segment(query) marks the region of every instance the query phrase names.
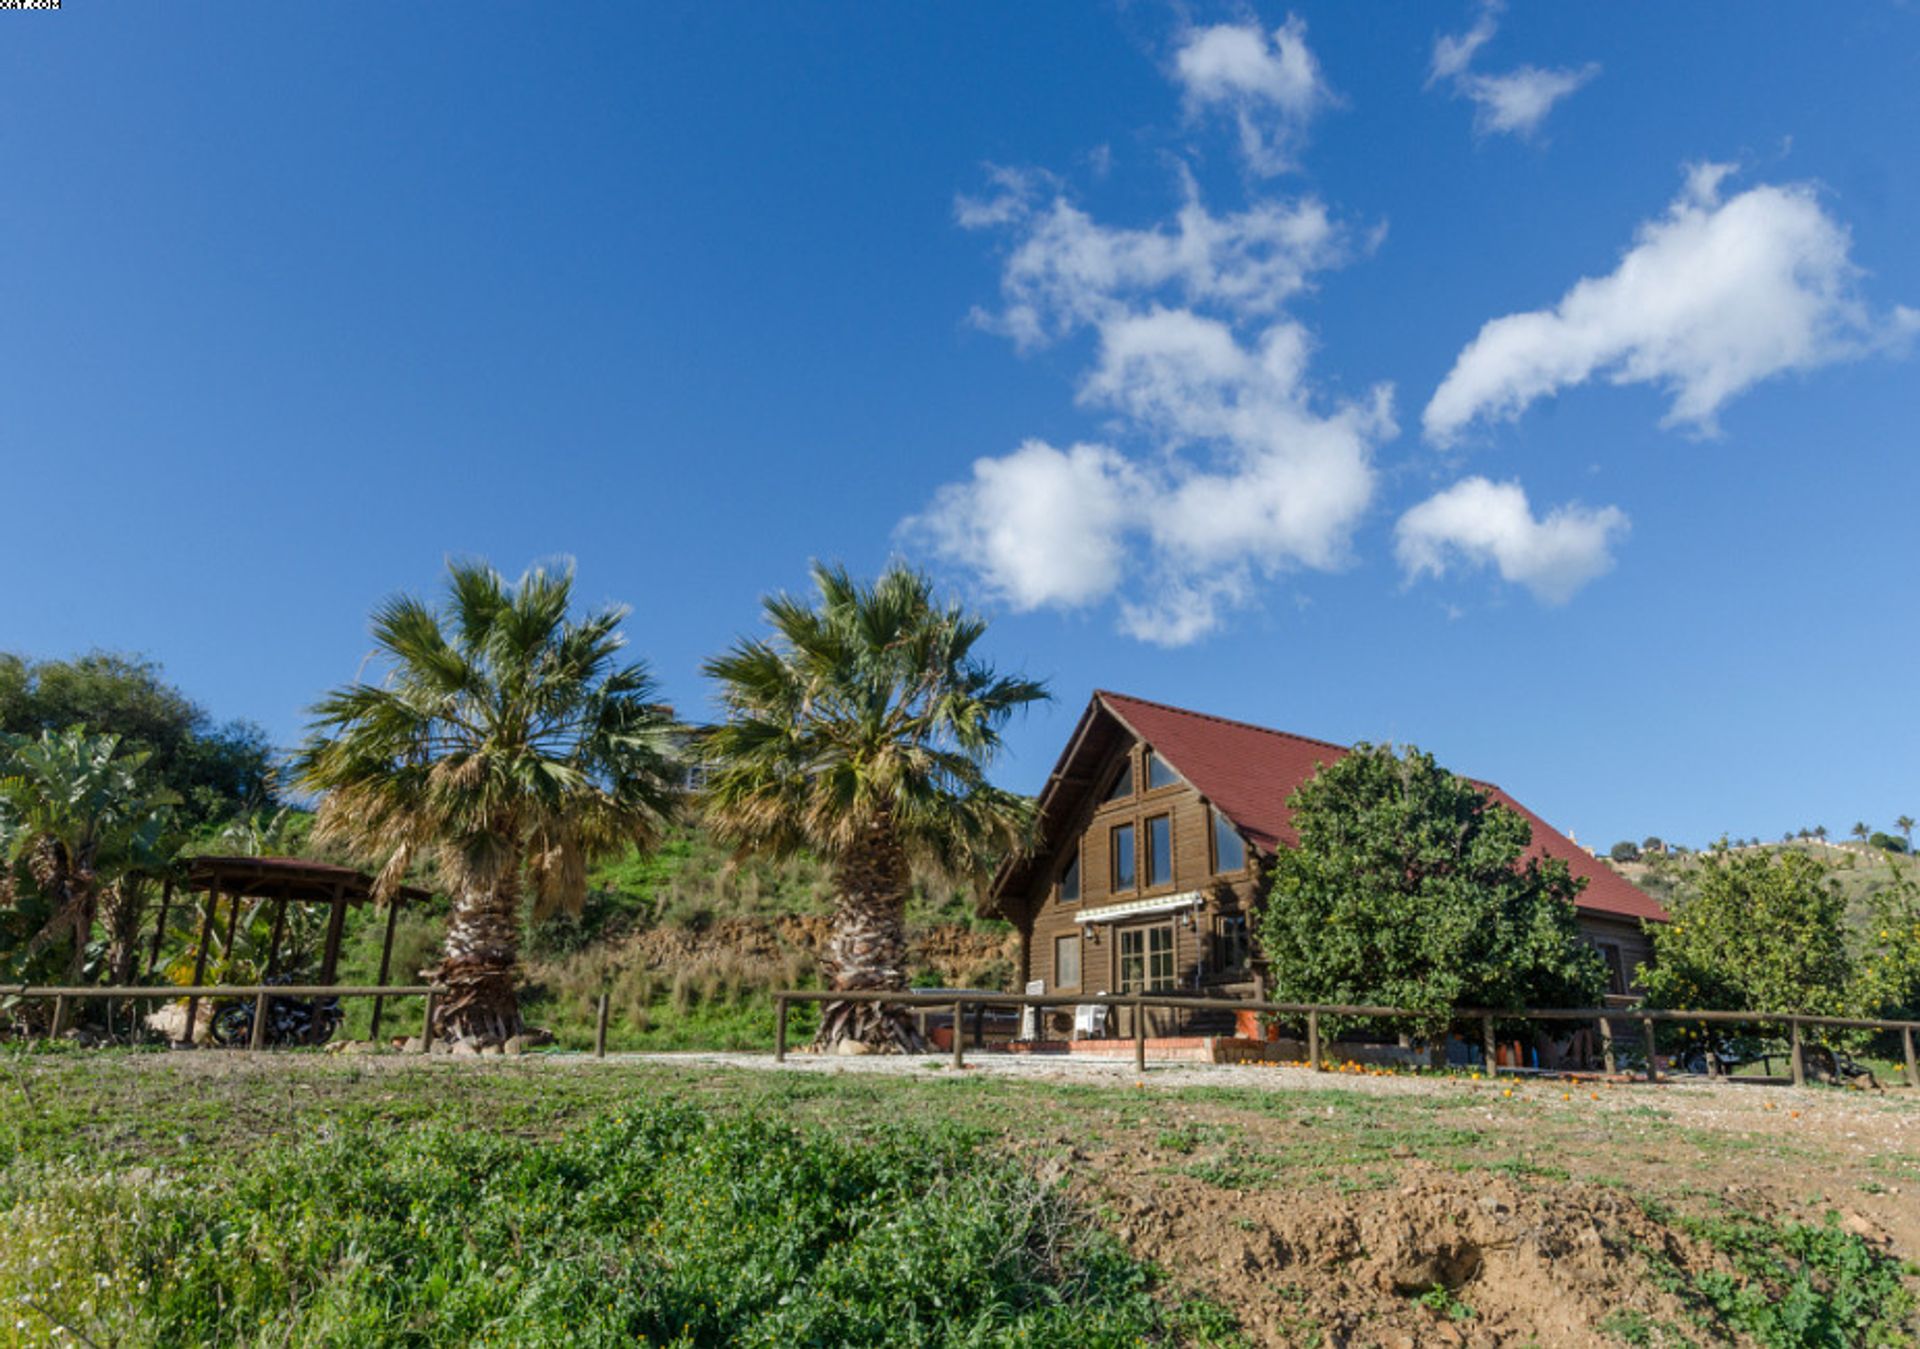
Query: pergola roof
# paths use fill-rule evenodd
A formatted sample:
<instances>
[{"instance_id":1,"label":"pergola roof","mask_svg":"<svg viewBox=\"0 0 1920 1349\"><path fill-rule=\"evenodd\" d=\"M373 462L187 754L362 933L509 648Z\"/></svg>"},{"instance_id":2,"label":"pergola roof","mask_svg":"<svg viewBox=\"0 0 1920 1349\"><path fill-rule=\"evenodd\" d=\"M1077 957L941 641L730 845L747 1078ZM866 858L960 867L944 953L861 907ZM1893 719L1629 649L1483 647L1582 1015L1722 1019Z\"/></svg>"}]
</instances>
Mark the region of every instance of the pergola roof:
<instances>
[{"instance_id":1,"label":"pergola roof","mask_svg":"<svg viewBox=\"0 0 1920 1349\"><path fill-rule=\"evenodd\" d=\"M374 878L353 868L297 858L240 856L200 856L189 860L186 887L190 890L217 890L223 894L274 900L325 903L365 903L373 897ZM396 900L419 900L429 898L428 891L402 885L395 895Z\"/></svg>"}]
</instances>

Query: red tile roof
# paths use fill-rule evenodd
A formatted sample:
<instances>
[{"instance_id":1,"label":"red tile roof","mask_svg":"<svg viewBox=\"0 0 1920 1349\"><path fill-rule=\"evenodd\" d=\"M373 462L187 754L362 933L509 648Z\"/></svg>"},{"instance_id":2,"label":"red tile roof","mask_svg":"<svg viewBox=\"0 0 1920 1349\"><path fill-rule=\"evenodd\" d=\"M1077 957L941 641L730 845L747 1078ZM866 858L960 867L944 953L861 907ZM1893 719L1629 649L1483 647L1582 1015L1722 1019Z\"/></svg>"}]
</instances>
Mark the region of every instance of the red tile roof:
<instances>
[{"instance_id":1,"label":"red tile roof","mask_svg":"<svg viewBox=\"0 0 1920 1349\"><path fill-rule=\"evenodd\" d=\"M1320 767L1347 754L1343 746L1102 690L1095 693L1095 700L1150 746L1237 825L1255 847L1268 852L1294 841L1286 799ZM1557 858L1587 882L1576 903L1581 910L1622 918L1666 921L1666 910L1658 903L1496 786L1479 782L1501 803L1523 815L1534 832L1530 855Z\"/></svg>"}]
</instances>

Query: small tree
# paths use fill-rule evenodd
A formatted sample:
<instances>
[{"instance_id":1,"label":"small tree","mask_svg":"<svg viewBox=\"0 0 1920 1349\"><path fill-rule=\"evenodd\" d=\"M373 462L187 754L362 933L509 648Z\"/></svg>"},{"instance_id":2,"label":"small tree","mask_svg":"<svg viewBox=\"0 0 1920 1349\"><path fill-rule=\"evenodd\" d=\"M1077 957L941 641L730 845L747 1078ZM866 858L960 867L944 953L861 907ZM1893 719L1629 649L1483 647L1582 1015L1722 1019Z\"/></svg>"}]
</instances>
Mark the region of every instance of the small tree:
<instances>
[{"instance_id":1,"label":"small tree","mask_svg":"<svg viewBox=\"0 0 1920 1349\"><path fill-rule=\"evenodd\" d=\"M1863 842L1867 841L1871 833L1870 826L1863 822L1857 822L1850 831L1855 838Z\"/></svg>"},{"instance_id":2,"label":"small tree","mask_svg":"<svg viewBox=\"0 0 1920 1349\"><path fill-rule=\"evenodd\" d=\"M1868 1015L1902 1019L1920 1018L1920 889L1909 872L1890 863L1888 883L1869 897L1869 919L1863 935L1862 952L1858 965L1857 1005Z\"/></svg>"},{"instance_id":3,"label":"small tree","mask_svg":"<svg viewBox=\"0 0 1920 1349\"><path fill-rule=\"evenodd\" d=\"M1609 857L1616 862L1634 862L1639 860L1641 856L1640 848L1632 842L1623 840L1613 845L1609 852Z\"/></svg>"},{"instance_id":4,"label":"small tree","mask_svg":"<svg viewBox=\"0 0 1920 1349\"><path fill-rule=\"evenodd\" d=\"M1665 853L1665 844L1659 836L1649 836L1639 845L1644 853L1659 855Z\"/></svg>"},{"instance_id":5,"label":"small tree","mask_svg":"<svg viewBox=\"0 0 1920 1349\"><path fill-rule=\"evenodd\" d=\"M1652 1005L1675 1008L1845 1015L1850 1007L1853 964L1846 947L1844 894L1821 863L1800 852L1730 854L1716 851L1704 857L1693 891L1674 895L1668 923L1647 925L1654 952L1653 963L1641 971L1641 982Z\"/></svg>"},{"instance_id":6,"label":"small tree","mask_svg":"<svg viewBox=\"0 0 1920 1349\"><path fill-rule=\"evenodd\" d=\"M1288 800L1299 844L1276 855L1261 918L1262 943L1276 998L1283 1001L1387 1004L1424 1013L1416 1032L1430 1037L1445 1032L1452 1010L1463 1006L1586 1005L1605 991L1604 965L1576 928L1574 900L1581 886L1562 861L1525 858L1531 832L1525 820L1419 751L1361 745L1302 784Z\"/></svg>"}]
</instances>

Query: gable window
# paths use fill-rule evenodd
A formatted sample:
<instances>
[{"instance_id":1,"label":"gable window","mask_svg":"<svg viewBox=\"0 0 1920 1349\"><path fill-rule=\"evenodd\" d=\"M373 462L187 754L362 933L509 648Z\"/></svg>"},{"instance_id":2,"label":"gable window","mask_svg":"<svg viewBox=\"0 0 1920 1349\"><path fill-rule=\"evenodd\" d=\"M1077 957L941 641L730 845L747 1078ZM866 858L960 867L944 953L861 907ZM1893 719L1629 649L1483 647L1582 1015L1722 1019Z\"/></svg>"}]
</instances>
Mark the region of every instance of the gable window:
<instances>
[{"instance_id":1,"label":"gable window","mask_svg":"<svg viewBox=\"0 0 1920 1349\"><path fill-rule=\"evenodd\" d=\"M1081 938L1077 933L1056 938L1054 950L1054 988L1079 990L1081 984Z\"/></svg>"},{"instance_id":2,"label":"gable window","mask_svg":"<svg viewBox=\"0 0 1920 1349\"><path fill-rule=\"evenodd\" d=\"M1108 792L1102 799L1103 804L1131 797L1134 793L1134 778L1132 761L1130 757L1125 760Z\"/></svg>"},{"instance_id":3,"label":"gable window","mask_svg":"<svg viewBox=\"0 0 1920 1349\"><path fill-rule=\"evenodd\" d=\"M1251 951L1247 916L1241 914L1223 915L1219 920L1216 955L1219 968L1224 971L1244 970L1248 965Z\"/></svg>"},{"instance_id":4,"label":"gable window","mask_svg":"<svg viewBox=\"0 0 1920 1349\"><path fill-rule=\"evenodd\" d=\"M1115 826L1111 833L1111 878L1113 891L1134 890L1137 882L1134 826L1130 824Z\"/></svg>"},{"instance_id":5,"label":"gable window","mask_svg":"<svg viewBox=\"0 0 1920 1349\"><path fill-rule=\"evenodd\" d=\"M1058 898L1060 903L1070 903L1077 902L1081 896L1080 865L1080 855L1077 847L1070 852L1066 866L1061 873L1058 885Z\"/></svg>"},{"instance_id":6,"label":"gable window","mask_svg":"<svg viewBox=\"0 0 1920 1349\"><path fill-rule=\"evenodd\" d=\"M1147 927L1124 929L1119 933L1118 968L1120 992L1145 992L1174 988L1173 928L1169 923Z\"/></svg>"},{"instance_id":7,"label":"gable window","mask_svg":"<svg viewBox=\"0 0 1920 1349\"><path fill-rule=\"evenodd\" d=\"M1236 828L1218 808L1211 810L1214 858L1214 872L1219 873L1230 873L1244 871L1246 864L1246 856L1244 840Z\"/></svg>"},{"instance_id":8,"label":"gable window","mask_svg":"<svg viewBox=\"0 0 1920 1349\"><path fill-rule=\"evenodd\" d=\"M1150 887L1169 885L1172 880L1173 862L1170 816L1163 814L1151 817L1146 822L1146 861L1147 883Z\"/></svg>"},{"instance_id":9,"label":"gable window","mask_svg":"<svg viewBox=\"0 0 1920 1349\"><path fill-rule=\"evenodd\" d=\"M1168 763L1154 751L1148 750L1146 758L1146 768L1147 788L1151 790L1176 785L1181 780Z\"/></svg>"}]
</instances>

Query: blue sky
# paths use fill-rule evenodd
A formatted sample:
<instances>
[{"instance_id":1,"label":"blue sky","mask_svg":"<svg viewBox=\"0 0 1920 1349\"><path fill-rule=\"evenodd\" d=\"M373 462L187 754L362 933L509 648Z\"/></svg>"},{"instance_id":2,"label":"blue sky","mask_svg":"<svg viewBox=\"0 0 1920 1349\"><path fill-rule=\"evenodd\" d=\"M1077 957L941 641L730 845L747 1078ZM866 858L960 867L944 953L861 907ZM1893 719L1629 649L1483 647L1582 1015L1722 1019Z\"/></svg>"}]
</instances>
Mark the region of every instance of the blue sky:
<instances>
[{"instance_id":1,"label":"blue sky","mask_svg":"<svg viewBox=\"0 0 1920 1349\"><path fill-rule=\"evenodd\" d=\"M252 717L290 743L317 695L361 669L368 608L394 589L431 590L448 554L484 556L509 572L554 554L575 558L584 597L632 604L631 637L688 715L711 711L698 663L755 623L762 592L801 585L815 556L870 570L905 555L989 611L997 659L1051 679L1058 702L1015 727L1005 780L1037 787L1091 688L1102 685L1333 739L1411 739L1596 843L1653 832L1691 841L1917 813L1914 695L1920 253L1920 9L1894 4L1806 7L1157 6L110 5L71 0L61 12L3 16L0 66L15 127L0 148L0 453L8 499L0 646L51 656L98 646L149 653L217 715Z\"/></svg>"}]
</instances>

